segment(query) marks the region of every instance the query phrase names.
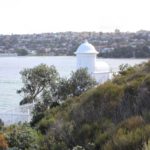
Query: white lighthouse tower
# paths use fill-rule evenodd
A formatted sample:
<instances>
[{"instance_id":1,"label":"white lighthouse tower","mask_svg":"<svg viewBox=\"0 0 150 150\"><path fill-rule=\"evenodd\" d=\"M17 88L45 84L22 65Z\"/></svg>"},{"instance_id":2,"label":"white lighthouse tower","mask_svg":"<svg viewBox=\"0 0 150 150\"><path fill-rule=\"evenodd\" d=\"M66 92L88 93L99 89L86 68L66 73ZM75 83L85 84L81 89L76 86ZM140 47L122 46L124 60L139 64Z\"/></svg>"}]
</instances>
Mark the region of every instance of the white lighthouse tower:
<instances>
[{"instance_id":1,"label":"white lighthouse tower","mask_svg":"<svg viewBox=\"0 0 150 150\"><path fill-rule=\"evenodd\" d=\"M94 71L96 62L96 56L98 53L94 47L95 46L91 45L87 40L82 44L80 45L75 53L77 57L77 69L82 68L88 68L88 72L91 73Z\"/></svg>"},{"instance_id":2,"label":"white lighthouse tower","mask_svg":"<svg viewBox=\"0 0 150 150\"><path fill-rule=\"evenodd\" d=\"M96 55L97 57L98 52L94 47L94 46L87 41L86 41L80 45L75 53L77 57L77 69L82 68L87 68L89 73L90 73L92 77L93 77L98 81L96 82L102 83L106 81L110 78L110 69L109 65L105 62L100 60L97 60Z\"/></svg>"}]
</instances>

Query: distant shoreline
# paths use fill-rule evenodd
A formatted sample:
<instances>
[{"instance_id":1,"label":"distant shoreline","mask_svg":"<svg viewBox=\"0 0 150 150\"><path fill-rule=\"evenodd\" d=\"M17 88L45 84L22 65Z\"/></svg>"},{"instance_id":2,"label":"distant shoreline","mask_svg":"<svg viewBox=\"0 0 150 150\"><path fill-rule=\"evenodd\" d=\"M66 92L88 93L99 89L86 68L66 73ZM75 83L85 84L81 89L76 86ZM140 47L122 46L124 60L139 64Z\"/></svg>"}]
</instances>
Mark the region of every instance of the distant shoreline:
<instances>
[{"instance_id":1,"label":"distant shoreline","mask_svg":"<svg viewBox=\"0 0 150 150\"><path fill-rule=\"evenodd\" d=\"M10 54L0 54L0 57L75 57L75 55L31 55L19 56L16 54L12 54L14 53ZM135 57L128 57L130 58L126 57L122 58L124 57L117 58L119 57L114 58L116 57L96 57L99 59L148 59L146 60L150 59L150 58L146 57L145 58L141 57L142 58L137 57L139 58Z\"/></svg>"}]
</instances>

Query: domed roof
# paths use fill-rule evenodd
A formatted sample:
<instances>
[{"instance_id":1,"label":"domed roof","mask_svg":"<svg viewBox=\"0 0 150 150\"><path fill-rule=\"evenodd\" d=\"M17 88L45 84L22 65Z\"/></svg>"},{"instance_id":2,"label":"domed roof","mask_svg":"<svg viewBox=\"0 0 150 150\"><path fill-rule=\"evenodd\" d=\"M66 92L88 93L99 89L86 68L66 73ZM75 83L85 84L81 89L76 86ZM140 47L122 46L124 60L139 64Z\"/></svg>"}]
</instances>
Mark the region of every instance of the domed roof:
<instances>
[{"instance_id":1,"label":"domed roof","mask_svg":"<svg viewBox=\"0 0 150 150\"><path fill-rule=\"evenodd\" d=\"M85 53L89 54L87 53L92 54L98 54L97 50L96 50L92 44L91 44L86 40L85 42L80 45L75 53L76 54L87 54Z\"/></svg>"},{"instance_id":2,"label":"domed roof","mask_svg":"<svg viewBox=\"0 0 150 150\"><path fill-rule=\"evenodd\" d=\"M110 72L110 68L109 64L103 61L96 61L95 68L95 72L93 73L106 73Z\"/></svg>"}]
</instances>

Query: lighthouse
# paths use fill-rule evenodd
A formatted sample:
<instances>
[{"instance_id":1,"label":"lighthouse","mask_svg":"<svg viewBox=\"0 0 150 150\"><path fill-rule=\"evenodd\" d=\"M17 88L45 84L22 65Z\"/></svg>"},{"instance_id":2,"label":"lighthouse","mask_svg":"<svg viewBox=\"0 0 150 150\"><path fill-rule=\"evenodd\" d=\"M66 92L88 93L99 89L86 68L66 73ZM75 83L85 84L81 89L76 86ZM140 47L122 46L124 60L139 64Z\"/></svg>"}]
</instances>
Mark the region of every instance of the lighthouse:
<instances>
[{"instance_id":1,"label":"lighthouse","mask_svg":"<svg viewBox=\"0 0 150 150\"><path fill-rule=\"evenodd\" d=\"M79 46L75 53L77 58L77 69L82 68L86 68L88 69L88 73L93 77L95 78L98 83L102 83L108 80L109 78L110 80L110 66L105 62L99 59L97 59L97 56L98 52L92 44L90 44L87 40Z\"/></svg>"}]
</instances>

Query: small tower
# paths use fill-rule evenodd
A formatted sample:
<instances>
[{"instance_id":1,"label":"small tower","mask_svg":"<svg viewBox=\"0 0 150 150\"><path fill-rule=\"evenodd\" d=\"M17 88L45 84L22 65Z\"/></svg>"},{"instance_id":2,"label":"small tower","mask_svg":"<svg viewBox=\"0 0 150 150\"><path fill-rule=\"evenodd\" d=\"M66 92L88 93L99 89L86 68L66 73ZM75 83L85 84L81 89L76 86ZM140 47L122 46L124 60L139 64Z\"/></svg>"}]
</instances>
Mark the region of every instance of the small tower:
<instances>
[{"instance_id":1,"label":"small tower","mask_svg":"<svg viewBox=\"0 0 150 150\"><path fill-rule=\"evenodd\" d=\"M110 79L111 74L110 73L110 66L105 62L101 60L96 58L96 57L98 53L92 44L91 44L87 41L84 42L84 43L80 45L75 53L77 58L77 69L82 68L87 68L89 73L90 73L91 76L95 78L98 83L103 83L109 79Z\"/></svg>"},{"instance_id":2,"label":"small tower","mask_svg":"<svg viewBox=\"0 0 150 150\"><path fill-rule=\"evenodd\" d=\"M98 53L92 44L90 44L87 40L82 44L80 45L75 53L77 57L77 69L82 68L88 68L88 71L90 74L94 72L96 63L96 56Z\"/></svg>"}]
</instances>

